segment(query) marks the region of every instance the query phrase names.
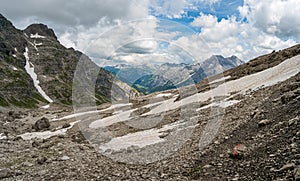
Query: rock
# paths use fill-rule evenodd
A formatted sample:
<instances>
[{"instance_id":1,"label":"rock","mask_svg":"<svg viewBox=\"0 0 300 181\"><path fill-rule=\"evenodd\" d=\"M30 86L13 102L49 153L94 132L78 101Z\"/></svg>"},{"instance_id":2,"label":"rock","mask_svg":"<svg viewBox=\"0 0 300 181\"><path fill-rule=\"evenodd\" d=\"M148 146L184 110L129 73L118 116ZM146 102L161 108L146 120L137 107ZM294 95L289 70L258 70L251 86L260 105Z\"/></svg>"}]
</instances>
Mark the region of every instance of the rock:
<instances>
[{"instance_id":1,"label":"rock","mask_svg":"<svg viewBox=\"0 0 300 181\"><path fill-rule=\"evenodd\" d=\"M6 168L0 168L0 179L7 178L13 176L13 174L11 170Z\"/></svg>"},{"instance_id":2,"label":"rock","mask_svg":"<svg viewBox=\"0 0 300 181\"><path fill-rule=\"evenodd\" d=\"M71 126L70 123L66 123L61 127L63 128L67 128Z\"/></svg>"},{"instance_id":3,"label":"rock","mask_svg":"<svg viewBox=\"0 0 300 181\"><path fill-rule=\"evenodd\" d=\"M294 178L296 181L300 181L300 166L299 166L295 168L293 173L294 177Z\"/></svg>"},{"instance_id":4,"label":"rock","mask_svg":"<svg viewBox=\"0 0 300 181\"><path fill-rule=\"evenodd\" d=\"M290 163L283 166L283 167L278 170L279 171L283 171L292 169L296 166L295 165L294 163Z\"/></svg>"},{"instance_id":5,"label":"rock","mask_svg":"<svg viewBox=\"0 0 300 181\"><path fill-rule=\"evenodd\" d=\"M59 160L62 161L66 161L70 159L70 157L66 156L61 157Z\"/></svg>"},{"instance_id":6,"label":"rock","mask_svg":"<svg viewBox=\"0 0 300 181\"><path fill-rule=\"evenodd\" d=\"M265 120L261 120L258 124L258 128L259 127L265 126L271 123L271 121L267 119L263 119Z\"/></svg>"},{"instance_id":7,"label":"rock","mask_svg":"<svg viewBox=\"0 0 300 181\"><path fill-rule=\"evenodd\" d=\"M230 157L233 158L239 158L243 157L247 149L247 147L245 145L241 144L237 144L233 149L233 151L229 152Z\"/></svg>"},{"instance_id":8,"label":"rock","mask_svg":"<svg viewBox=\"0 0 300 181\"><path fill-rule=\"evenodd\" d=\"M213 166L211 165L207 164L209 165L205 165L201 168L205 169L210 168Z\"/></svg>"},{"instance_id":9,"label":"rock","mask_svg":"<svg viewBox=\"0 0 300 181\"><path fill-rule=\"evenodd\" d=\"M33 141L32 143L32 147L38 147L40 145L38 141Z\"/></svg>"},{"instance_id":10,"label":"rock","mask_svg":"<svg viewBox=\"0 0 300 181\"><path fill-rule=\"evenodd\" d=\"M35 129L37 131L48 129L50 126L50 124L49 119L48 119L44 117L40 119L33 125L33 129Z\"/></svg>"},{"instance_id":11,"label":"rock","mask_svg":"<svg viewBox=\"0 0 300 181\"><path fill-rule=\"evenodd\" d=\"M37 161L38 164L44 164L47 160L47 158L45 157L40 157L42 158L38 158Z\"/></svg>"}]
</instances>

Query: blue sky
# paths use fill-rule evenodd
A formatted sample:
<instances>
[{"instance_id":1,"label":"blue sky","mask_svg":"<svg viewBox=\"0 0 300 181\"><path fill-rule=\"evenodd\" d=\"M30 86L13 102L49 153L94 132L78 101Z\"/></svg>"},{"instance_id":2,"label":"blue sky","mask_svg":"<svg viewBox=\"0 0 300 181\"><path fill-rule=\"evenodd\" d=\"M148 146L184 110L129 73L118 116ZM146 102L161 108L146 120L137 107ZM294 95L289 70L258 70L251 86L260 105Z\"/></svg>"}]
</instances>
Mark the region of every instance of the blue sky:
<instances>
[{"instance_id":1,"label":"blue sky","mask_svg":"<svg viewBox=\"0 0 300 181\"><path fill-rule=\"evenodd\" d=\"M135 63L148 62L163 63L168 62L175 63L201 61L214 54L219 54L225 56L235 55L245 61L249 60L263 54L289 47L298 43L300 38L300 0L173 0L91 0L87 1L77 0L63 2L59 0L45 0L41 1L31 0L24 1L20 0L12 0L1 4L0 12L13 22L18 28L23 29L31 23L43 23L54 29L60 42L67 47L73 47L89 55L96 62L103 63L109 63L113 60L117 63Z\"/></svg>"}]
</instances>

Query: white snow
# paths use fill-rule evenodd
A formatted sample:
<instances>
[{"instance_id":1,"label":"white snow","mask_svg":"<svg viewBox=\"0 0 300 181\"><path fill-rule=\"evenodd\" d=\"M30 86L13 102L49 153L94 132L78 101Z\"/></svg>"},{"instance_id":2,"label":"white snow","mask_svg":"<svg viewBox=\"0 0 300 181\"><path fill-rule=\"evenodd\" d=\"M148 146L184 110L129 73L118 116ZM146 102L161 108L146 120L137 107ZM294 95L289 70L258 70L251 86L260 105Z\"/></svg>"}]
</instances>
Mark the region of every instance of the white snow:
<instances>
[{"instance_id":1,"label":"white snow","mask_svg":"<svg viewBox=\"0 0 300 181\"><path fill-rule=\"evenodd\" d=\"M129 120L130 120L130 116L132 112L133 112L138 109L134 109L123 112L116 112L116 114L112 116L106 117L102 119L97 120L93 122L88 126L91 128L93 128L106 127L115 123L122 122Z\"/></svg>"},{"instance_id":2,"label":"white snow","mask_svg":"<svg viewBox=\"0 0 300 181\"><path fill-rule=\"evenodd\" d=\"M44 44L42 42L38 43L35 43L34 41L35 46L40 46Z\"/></svg>"},{"instance_id":3,"label":"white snow","mask_svg":"<svg viewBox=\"0 0 300 181\"><path fill-rule=\"evenodd\" d=\"M37 79L37 75L34 71L34 66L29 62L28 49L26 46L24 54L26 61L25 69L28 74L29 74L32 79L34 83L35 88L36 88L41 95L49 102L52 103L53 101L50 97L46 95L46 94L43 90L39 85L39 80Z\"/></svg>"},{"instance_id":4,"label":"white snow","mask_svg":"<svg viewBox=\"0 0 300 181\"><path fill-rule=\"evenodd\" d=\"M47 109L51 106L50 105L46 105L41 107L43 109Z\"/></svg>"},{"instance_id":5,"label":"white snow","mask_svg":"<svg viewBox=\"0 0 300 181\"><path fill-rule=\"evenodd\" d=\"M5 139L7 139L7 136L4 135L4 133L0 133L0 140Z\"/></svg>"},{"instance_id":6,"label":"white snow","mask_svg":"<svg viewBox=\"0 0 300 181\"><path fill-rule=\"evenodd\" d=\"M174 94L170 93L160 93L162 94L158 94L154 97L156 98L165 97L172 96Z\"/></svg>"},{"instance_id":7,"label":"white snow","mask_svg":"<svg viewBox=\"0 0 300 181\"><path fill-rule=\"evenodd\" d=\"M12 56L16 58L17 57L14 53Z\"/></svg>"},{"instance_id":8,"label":"white snow","mask_svg":"<svg viewBox=\"0 0 300 181\"><path fill-rule=\"evenodd\" d=\"M208 105L202 107L196 110L197 111L198 111L208 108L216 106L223 108L226 108L231 106L240 102L239 100L230 100L230 101L214 102Z\"/></svg>"},{"instance_id":9,"label":"white snow","mask_svg":"<svg viewBox=\"0 0 300 181\"><path fill-rule=\"evenodd\" d=\"M25 133L21 135L18 135L24 140L30 140L36 138L41 139L45 139L49 138L53 136L60 135L65 135L68 129L70 129L78 122L80 121L76 121L72 123L70 123L71 126L67 128L60 129L52 132L52 131L37 132Z\"/></svg>"},{"instance_id":10,"label":"white snow","mask_svg":"<svg viewBox=\"0 0 300 181\"><path fill-rule=\"evenodd\" d=\"M211 84L219 82L223 82L228 79L232 77L230 76L225 76L227 77L223 77L219 79L217 79L213 81L209 82Z\"/></svg>"},{"instance_id":11,"label":"white snow","mask_svg":"<svg viewBox=\"0 0 300 181\"><path fill-rule=\"evenodd\" d=\"M15 67L13 66L12 66L10 67L15 71L19 70Z\"/></svg>"},{"instance_id":12,"label":"white snow","mask_svg":"<svg viewBox=\"0 0 300 181\"><path fill-rule=\"evenodd\" d=\"M36 34L32 34L31 33L30 38L47 38L44 36L42 36L37 33Z\"/></svg>"},{"instance_id":13,"label":"white snow","mask_svg":"<svg viewBox=\"0 0 300 181\"><path fill-rule=\"evenodd\" d=\"M185 98L179 101L175 102L176 98L167 100L162 102L162 104L156 107L150 111L142 115L148 115L161 113L169 110L173 110L182 106L197 102L203 102L207 101L210 97L224 96L228 96L232 92L240 92L242 93L248 90L255 90L259 89L263 87L271 86L288 79L300 72L300 55L288 59L276 66L257 73L242 77L242 78L226 82L213 89L208 91L195 94L191 96Z\"/></svg>"},{"instance_id":14,"label":"white snow","mask_svg":"<svg viewBox=\"0 0 300 181\"><path fill-rule=\"evenodd\" d=\"M107 108L100 110L89 111L85 112L81 112L73 114L68 115L61 118L51 120L53 121L57 121L61 120L70 119L78 116L82 116L90 114L99 113L110 110L124 107L129 106L133 105L131 104L133 103L121 103L117 104L114 104Z\"/></svg>"},{"instance_id":15,"label":"white snow","mask_svg":"<svg viewBox=\"0 0 300 181\"><path fill-rule=\"evenodd\" d=\"M125 149L131 146L137 146L140 148L150 145L157 144L157 143L165 141L165 139L158 137L163 134L165 134L163 132L174 128L180 124L177 123L171 123L173 124L166 125L159 129L154 128L152 129L137 132L128 134L120 137L116 137L112 139L107 143L104 144L99 147L102 151L105 151L109 149L117 151L123 149Z\"/></svg>"},{"instance_id":16,"label":"white snow","mask_svg":"<svg viewBox=\"0 0 300 181\"><path fill-rule=\"evenodd\" d=\"M16 47L14 48L15 52L19 52L18 51Z\"/></svg>"}]
</instances>

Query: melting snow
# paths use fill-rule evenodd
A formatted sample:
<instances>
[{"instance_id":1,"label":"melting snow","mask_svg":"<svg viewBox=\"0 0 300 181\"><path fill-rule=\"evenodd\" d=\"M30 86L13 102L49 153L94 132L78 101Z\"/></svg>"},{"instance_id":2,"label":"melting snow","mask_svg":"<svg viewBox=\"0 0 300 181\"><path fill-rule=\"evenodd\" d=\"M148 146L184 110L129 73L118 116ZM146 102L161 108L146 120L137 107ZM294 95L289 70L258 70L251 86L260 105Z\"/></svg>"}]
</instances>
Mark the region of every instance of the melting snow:
<instances>
[{"instance_id":1,"label":"melting snow","mask_svg":"<svg viewBox=\"0 0 300 181\"><path fill-rule=\"evenodd\" d=\"M47 38L44 36L42 36L37 33L33 35L32 33L30 36L30 38Z\"/></svg>"},{"instance_id":2,"label":"melting snow","mask_svg":"<svg viewBox=\"0 0 300 181\"><path fill-rule=\"evenodd\" d=\"M67 119L70 119L78 116L82 116L90 114L98 113L114 109L118 108L127 107L125 106L130 106L133 104L131 103L121 103L123 104L119 103L121 104L114 104L109 107L105 109L92 111L82 112L69 115L63 117L61 118L51 120L54 121Z\"/></svg>"},{"instance_id":3,"label":"melting snow","mask_svg":"<svg viewBox=\"0 0 300 181\"><path fill-rule=\"evenodd\" d=\"M156 94L155 98L158 98L166 96L166 97L174 95L171 93L162 93L157 95Z\"/></svg>"},{"instance_id":4,"label":"melting snow","mask_svg":"<svg viewBox=\"0 0 300 181\"><path fill-rule=\"evenodd\" d=\"M166 125L159 129L153 128L155 129L146 130L128 134L123 136L114 138L112 139L107 143L98 147L103 151L105 151L109 149L117 151L123 149L125 149L131 146L137 146L140 148L150 145L165 141L165 139L159 137L163 134L164 131L170 130L174 128L179 125L178 123L174 123L172 124Z\"/></svg>"},{"instance_id":5,"label":"melting snow","mask_svg":"<svg viewBox=\"0 0 300 181\"><path fill-rule=\"evenodd\" d=\"M35 88L36 88L41 95L49 102L52 103L53 101L50 97L46 95L46 94L39 85L39 80L37 79L37 75L34 71L34 66L29 62L28 49L26 46L24 54L26 61L25 69L28 74L29 74L32 79L34 83Z\"/></svg>"},{"instance_id":6,"label":"melting snow","mask_svg":"<svg viewBox=\"0 0 300 181\"><path fill-rule=\"evenodd\" d=\"M102 119L97 120L93 122L88 126L91 128L93 128L106 127L115 123L122 122L129 120L130 120L130 116L132 112L133 112L138 109L132 109L134 110L130 110L123 112L116 112L118 113L112 116L106 117Z\"/></svg>"},{"instance_id":7,"label":"melting snow","mask_svg":"<svg viewBox=\"0 0 300 181\"><path fill-rule=\"evenodd\" d=\"M219 82L223 82L228 79L232 77L230 76L225 76L227 77L223 77L219 79L217 79L213 81L209 82L211 84Z\"/></svg>"},{"instance_id":8,"label":"melting snow","mask_svg":"<svg viewBox=\"0 0 300 181\"><path fill-rule=\"evenodd\" d=\"M162 102L162 104L156 107L150 111L143 115L148 115L161 113L166 111L175 109L180 107L186 105L197 102L203 102L207 101L210 97L225 96L232 92L244 92L248 90L255 90L264 87L271 86L288 79L300 72L300 55L288 59L276 66L257 73L242 77L242 78L226 82L211 90L204 92L198 93L188 97L176 102L174 102L176 98L168 100Z\"/></svg>"},{"instance_id":9,"label":"melting snow","mask_svg":"<svg viewBox=\"0 0 300 181\"><path fill-rule=\"evenodd\" d=\"M197 111L198 111L208 108L215 106L221 107L222 108L226 108L231 106L240 102L239 100L230 100L230 101L214 102L208 105L202 107L196 110Z\"/></svg>"},{"instance_id":10,"label":"melting snow","mask_svg":"<svg viewBox=\"0 0 300 181\"><path fill-rule=\"evenodd\" d=\"M46 105L41 107L43 109L47 109L51 106L50 105Z\"/></svg>"},{"instance_id":11,"label":"melting snow","mask_svg":"<svg viewBox=\"0 0 300 181\"><path fill-rule=\"evenodd\" d=\"M12 66L10 67L15 71L19 70L15 67L13 66Z\"/></svg>"},{"instance_id":12,"label":"melting snow","mask_svg":"<svg viewBox=\"0 0 300 181\"><path fill-rule=\"evenodd\" d=\"M52 132L52 131L36 132L27 133L20 135L19 135L22 139L26 140L30 140L35 138L44 139L50 138L50 137L58 135L65 135L68 129L70 129L78 122L80 121L76 121L72 123L70 123L71 126L67 128L60 129Z\"/></svg>"}]
</instances>

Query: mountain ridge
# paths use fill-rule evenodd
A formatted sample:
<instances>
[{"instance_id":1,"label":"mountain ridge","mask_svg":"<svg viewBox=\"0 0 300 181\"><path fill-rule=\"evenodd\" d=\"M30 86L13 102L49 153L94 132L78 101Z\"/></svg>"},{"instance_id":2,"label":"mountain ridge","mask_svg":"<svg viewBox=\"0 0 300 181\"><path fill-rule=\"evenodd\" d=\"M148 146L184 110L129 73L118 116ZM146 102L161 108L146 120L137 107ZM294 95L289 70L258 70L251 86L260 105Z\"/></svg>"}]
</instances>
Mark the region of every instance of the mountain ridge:
<instances>
[{"instance_id":1,"label":"mountain ridge","mask_svg":"<svg viewBox=\"0 0 300 181\"><path fill-rule=\"evenodd\" d=\"M114 74L119 79L138 90L146 94L152 93L154 92L167 90L181 87L197 83L206 77L212 76L225 71L231 68L235 67L244 63L240 59L233 55L229 57L224 57L220 55L214 55L209 58L201 63L189 64L182 63L178 64L174 63L164 63L160 65L149 66L145 65L140 65L136 66L132 65L125 65L107 66L103 68L107 70Z\"/></svg>"},{"instance_id":2,"label":"mountain ridge","mask_svg":"<svg viewBox=\"0 0 300 181\"><path fill-rule=\"evenodd\" d=\"M1 70L0 73L4 79L0 80L0 83L4 85L0 91L0 105L5 107L9 106L33 108L40 104L44 104L48 102L37 91L31 78L25 68L26 62L30 63L30 67L34 67L34 71L37 75L37 81L46 94L53 99L55 103L70 105L72 104L72 83L77 64L82 58L86 60L91 68L97 66L95 63L81 52L73 49L64 47L58 40L53 30L46 25L42 24L32 24L23 30L19 30L13 26L13 24L2 15L0 15L0 60L0 66ZM116 79L107 71L100 68L95 85L96 90L95 93L97 104L108 102L116 98L111 93L111 88L113 85L119 90L125 89L121 91L114 95L118 97L128 97L131 89L129 86L122 85L120 80L110 81ZM28 62L24 54L25 51L28 55Z\"/></svg>"}]
</instances>

